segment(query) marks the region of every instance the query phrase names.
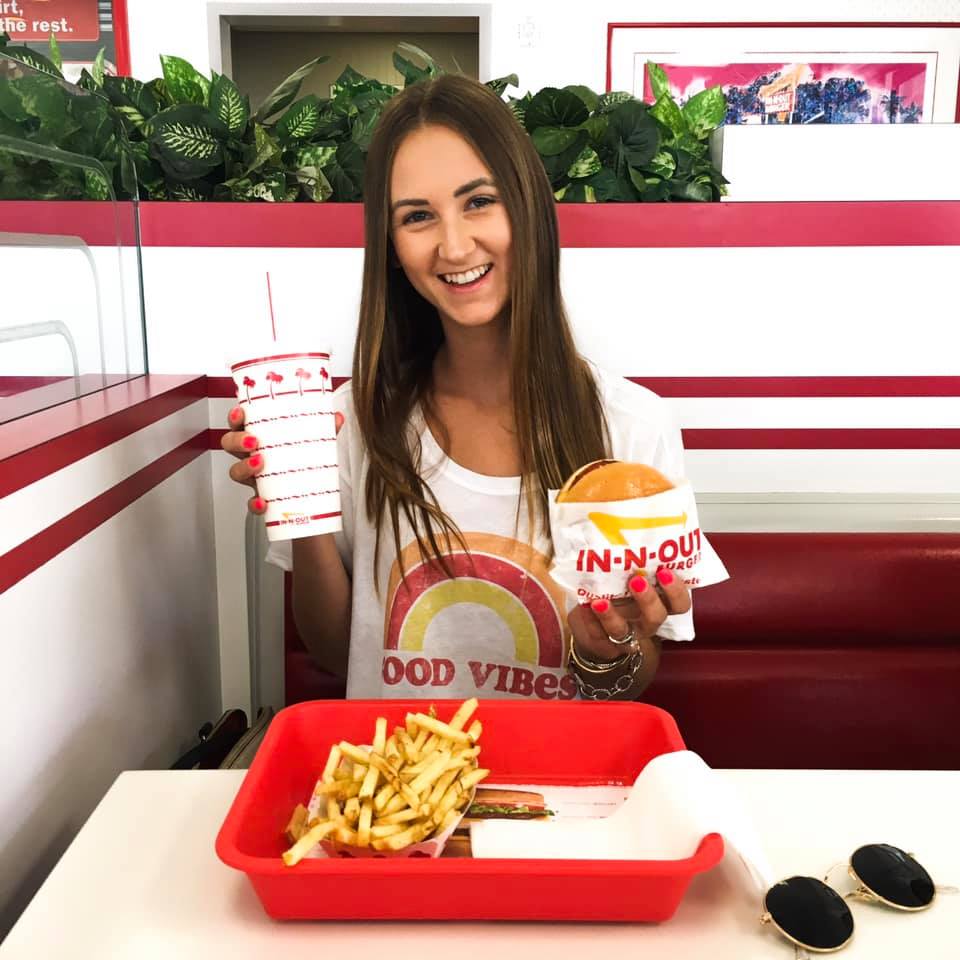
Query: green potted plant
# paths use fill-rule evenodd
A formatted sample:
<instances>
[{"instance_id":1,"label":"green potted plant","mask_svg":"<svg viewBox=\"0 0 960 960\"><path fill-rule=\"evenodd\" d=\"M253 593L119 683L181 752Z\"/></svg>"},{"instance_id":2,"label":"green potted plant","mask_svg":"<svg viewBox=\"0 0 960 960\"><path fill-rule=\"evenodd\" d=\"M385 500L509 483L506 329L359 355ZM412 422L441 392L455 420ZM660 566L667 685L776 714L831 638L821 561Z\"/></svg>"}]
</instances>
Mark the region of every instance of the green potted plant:
<instances>
[{"instance_id":1,"label":"green potted plant","mask_svg":"<svg viewBox=\"0 0 960 960\"><path fill-rule=\"evenodd\" d=\"M255 109L229 77L213 72L208 79L186 61L174 56L161 56L162 76L147 82L104 74L102 53L74 89L63 80L56 39L51 37L51 58L11 44L4 34L0 43L0 105L0 134L98 159L112 183L93 171L46 180L41 165L27 173L0 149L0 164L6 164L8 191L18 190L20 199L101 199L113 194L120 199L360 202L366 150L381 110L399 88L364 76L348 66L333 85L328 98L299 94L305 77L328 57L315 57L288 77ZM709 135L724 119L727 104L719 87L703 91L680 107L671 97L664 71L650 64L656 102L650 106L623 92L597 94L583 86L550 87L515 98L505 92L519 83L516 74L487 83L506 102L534 140L559 202L650 201L712 201L725 194L726 181L709 156ZM406 85L437 75L441 69L427 53L407 43L392 58Z\"/></svg>"}]
</instances>

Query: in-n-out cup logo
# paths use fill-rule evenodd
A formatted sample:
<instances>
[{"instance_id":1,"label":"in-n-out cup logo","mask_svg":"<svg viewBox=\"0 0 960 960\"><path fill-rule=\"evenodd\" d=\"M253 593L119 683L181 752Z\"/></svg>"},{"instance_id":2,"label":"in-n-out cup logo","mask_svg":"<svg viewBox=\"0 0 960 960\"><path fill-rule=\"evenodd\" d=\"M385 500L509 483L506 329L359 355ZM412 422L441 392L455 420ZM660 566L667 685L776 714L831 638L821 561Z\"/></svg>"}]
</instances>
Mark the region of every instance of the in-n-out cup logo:
<instances>
[{"instance_id":1,"label":"in-n-out cup logo","mask_svg":"<svg viewBox=\"0 0 960 960\"><path fill-rule=\"evenodd\" d=\"M263 458L263 466L256 479L257 492L267 503L265 518L268 539L278 540L338 531L342 526L335 424L331 398L332 388L328 352L276 354L239 362L231 367L239 404L245 411L246 430L258 438L258 452Z\"/></svg>"}]
</instances>

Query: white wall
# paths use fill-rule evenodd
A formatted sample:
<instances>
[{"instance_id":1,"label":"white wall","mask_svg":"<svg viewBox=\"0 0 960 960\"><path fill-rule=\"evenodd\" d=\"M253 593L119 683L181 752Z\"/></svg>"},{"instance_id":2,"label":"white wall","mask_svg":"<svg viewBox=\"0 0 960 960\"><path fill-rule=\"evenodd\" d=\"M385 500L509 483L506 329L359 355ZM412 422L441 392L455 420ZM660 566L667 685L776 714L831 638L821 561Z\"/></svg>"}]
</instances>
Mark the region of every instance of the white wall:
<instances>
[{"instance_id":1,"label":"white wall","mask_svg":"<svg viewBox=\"0 0 960 960\"><path fill-rule=\"evenodd\" d=\"M960 268L960 247L858 247L563 249L563 293L581 351L615 373L645 377L956 376L960 329L954 318L955 278ZM286 343L332 351L332 374L350 375L362 265L361 249L147 248L143 255L152 371L164 373L200 372L225 377L231 362L261 353L269 338L265 272L270 270L277 326ZM786 493L939 494L960 492L960 454L956 451L746 451L732 458L728 450L690 451L688 463L695 489L704 493ZM691 398L667 400L682 428L960 428L960 399L950 398ZM213 427L223 426L229 402L220 405ZM209 276L230 276L231 283L210 285Z\"/></svg>"},{"instance_id":2,"label":"white wall","mask_svg":"<svg viewBox=\"0 0 960 960\"><path fill-rule=\"evenodd\" d=\"M193 743L200 724L220 716L220 692L210 454L204 453L1 595L0 620L4 626L5 669L0 674L0 767L4 770L0 804L0 940L120 770L166 766ZM207 428L207 402L202 400L0 501L1 553L31 537Z\"/></svg>"},{"instance_id":3,"label":"white wall","mask_svg":"<svg viewBox=\"0 0 960 960\"><path fill-rule=\"evenodd\" d=\"M133 247L87 246L79 237L32 235L27 242L16 244L14 237L28 238L24 235L0 234L0 260L3 272L3 303L0 309L0 327L58 321L67 327L76 349L80 374L139 374L144 372L144 350L136 251ZM71 355L65 339L58 334L0 343L0 376L72 376Z\"/></svg>"},{"instance_id":4,"label":"white wall","mask_svg":"<svg viewBox=\"0 0 960 960\"><path fill-rule=\"evenodd\" d=\"M208 7L248 9L250 13L373 15L402 9L404 16L434 11L453 16L463 7L487 7L490 11L490 34L485 41L489 55L489 76L483 76L483 50L481 54L481 80L518 72L523 90L578 82L599 91L605 88L607 23L614 22L662 21L681 22L776 21L768 5L751 0L730 0L720 9L709 0L680 0L667 8L645 7L629 0L602 0L568 9L550 0L494 0L486 4L462 0L433 4L386 0L382 2L318 3L313 0L233 0L229 4L216 0L127 0L133 74L145 80L159 73L159 53L175 53L188 59L199 69L207 70L214 63L208 31ZM873 0L812 0L780 14L779 19L791 21L863 21L960 20L956 0L888 0L880 5Z\"/></svg>"},{"instance_id":5,"label":"white wall","mask_svg":"<svg viewBox=\"0 0 960 960\"><path fill-rule=\"evenodd\" d=\"M518 73L521 92L572 83L584 84L599 92L606 88L607 23L644 21L699 22L771 21L770 10L750 0L726 3L721 14L709 0L683 0L670 6L669 17L639 8L635 3L604 0L566 11L544 0L493 0L488 4L459 0L438 4L386 2L318 3L311 0L169 0L161 5L149 0L128 0L133 74L145 80L158 74L160 53L176 53L189 59L199 70L223 69L223 42L217 29L222 15L373 15L390 12L429 16L480 13L480 79ZM960 149L960 132L923 133L920 147L913 130L864 125L847 128L826 125L800 128L734 127L725 131L723 171L731 183L730 200L865 199L952 199L960 196L955 170ZM960 20L958 0L889 0L881 6L871 0L816 0L779 19L798 22L859 21L894 22ZM326 51L323 33L312 35L315 56ZM956 88L955 70L947 79L946 95ZM940 116L953 120L952 108ZM944 94L941 105L952 99Z\"/></svg>"},{"instance_id":6,"label":"white wall","mask_svg":"<svg viewBox=\"0 0 960 960\"><path fill-rule=\"evenodd\" d=\"M730 125L715 133L714 159L730 183L725 201L797 201L960 200L960 124L952 123L778 126ZM960 17L960 0L956 10Z\"/></svg>"}]
</instances>

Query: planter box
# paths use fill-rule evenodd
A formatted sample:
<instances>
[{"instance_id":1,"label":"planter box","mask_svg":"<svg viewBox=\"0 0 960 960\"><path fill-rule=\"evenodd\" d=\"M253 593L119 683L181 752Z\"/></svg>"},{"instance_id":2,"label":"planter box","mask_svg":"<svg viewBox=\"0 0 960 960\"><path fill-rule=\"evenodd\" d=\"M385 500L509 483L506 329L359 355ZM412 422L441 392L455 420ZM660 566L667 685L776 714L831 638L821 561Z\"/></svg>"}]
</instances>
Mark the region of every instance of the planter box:
<instances>
[{"instance_id":1,"label":"planter box","mask_svg":"<svg viewBox=\"0 0 960 960\"><path fill-rule=\"evenodd\" d=\"M730 182L729 196L725 201L867 201L960 200L960 182L955 174L960 165L960 124L923 123L919 124L890 124L731 125L717 129L712 145L713 160Z\"/></svg>"}]
</instances>

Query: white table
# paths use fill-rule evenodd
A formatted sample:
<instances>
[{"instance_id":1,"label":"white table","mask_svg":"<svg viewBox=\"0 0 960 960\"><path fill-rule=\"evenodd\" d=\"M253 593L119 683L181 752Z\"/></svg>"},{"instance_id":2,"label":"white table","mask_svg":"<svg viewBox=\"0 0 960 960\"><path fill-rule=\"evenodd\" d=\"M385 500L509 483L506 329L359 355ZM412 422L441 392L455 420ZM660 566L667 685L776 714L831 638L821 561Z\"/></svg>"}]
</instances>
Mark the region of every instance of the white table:
<instances>
[{"instance_id":1,"label":"white table","mask_svg":"<svg viewBox=\"0 0 960 960\"><path fill-rule=\"evenodd\" d=\"M501 960L537 957L609 960L660 957L676 960L793 960L792 946L758 923L760 908L744 892L728 863L694 879L674 919L661 925L474 923L279 923L266 918L245 876L219 863L213 841L244 775L243 771L185 772L125 772L116 781L1 946L0 960L86 958L265 960L270 957L317 960L471 958L487 953ZM722 770L753 817L775 870L783 877L794 873L820 876L862 843L884 841L914 852L938 883L960 885L960 835L955 818L960 805L960 772L814 771ZM929 912L904 914L854 902L855 938L838 958L949 960L960 957L960 896L941 896ZM835 871L835 886L843 883L844 871Z\"/></svg>"}]
</instances>

